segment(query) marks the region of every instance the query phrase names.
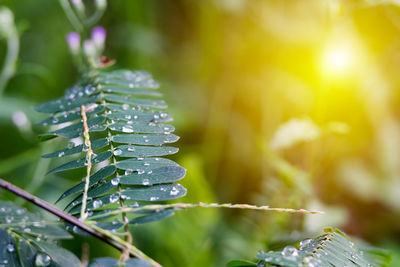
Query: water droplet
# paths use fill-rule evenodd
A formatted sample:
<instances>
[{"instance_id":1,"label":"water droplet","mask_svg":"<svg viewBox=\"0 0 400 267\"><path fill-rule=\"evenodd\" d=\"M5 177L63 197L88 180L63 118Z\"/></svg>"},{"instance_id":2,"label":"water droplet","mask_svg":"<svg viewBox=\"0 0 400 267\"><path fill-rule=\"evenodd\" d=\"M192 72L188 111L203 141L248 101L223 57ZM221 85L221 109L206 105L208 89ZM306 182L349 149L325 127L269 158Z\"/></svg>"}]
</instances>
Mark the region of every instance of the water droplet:
<instances>
[{"instance_id":1,"label":"water droplet","mask_svg":"<svg viewBox=\"0 0 400 267\"><path fill-rule=\"evenodd\" d=\"M129 133L130 133L134 132L133 128L131 127L133 126L127 125L126 125L122 127L122 132Z\"/></svg>"},{"instance_id":2,"label":"water droplet","mask_svg":"<svg viewBox=\"0 0 400 267\"><path fill-rule=\"evenodd\" d=\"M20 215L26 212L26 209L24 208L20 208L22 209L17 209L16 212L19 216Z\"/></svg>"},{"instance_id":3,"label":"water droplet","mask_svg":"<svg viewBox=\"0 0 400 267\"><path fill-rule=\"evenodd\" d=\"M140 161L144 160L144 157L138 157L137 160Z\"/></svg>"},{"instance_id":4,"label":"water droplet","mask_svg":"<svg viewBox=\"0 0 400 267\"><path fill-rule=\"evenodd\" d=\"M131 107L127 104L123 104L122 107L123 110L127 110Z\"/></svg>"},{"instance_id":5,"label":"water droplet","mask_svg":"<svg viewBox=\"0 0 400 267\"><path fill-rule=\"evenodd\" d=\"M36 227L41 228L45 227L45 222L43 221L35 221L37 222L33 222L33 226Z\"/></svg>"},{"instance_id":6,"label":"water droplet","mask_svg":"<svg viewBox=\"0 0 400 267\"><path fill-rule=\"evenodd\" d=\"M150 184L150 183L149 179L143 179L142 181L142 185L145 185L146 186Z\"/></svg>"},{"instance_id":7,"label":"water droplet","mask_svg":"<svg viewBox=\"0 0 400 267\"><path fill-rule=\"evenodd\" d=\"M116 178L111 179L111 184L115 186L117 186L119 183L120 179L118 177L114 177Z\"/></svg>"},{"instance_id":8,"label":"water droplet","mask_svg":"<svg viewBox=\"0 0 400 267\"><path fill-rule=\"evenodd\" d=\"M51 261L51 259L47 254L39 253L36 255L35 262L35 266L41 267L45 267L50 265Z\"/></svg>"},{"instance_id":9,"label":"water droplet","mask_svg":"<svg viewBox=\"0 0 400 267\"><path fill-rule=\"evenodd\" d=\"M137 173L140 175L144 173L146 171L139 169L137 169Z\"/></svg>"},{"instance_id":10,"label":"water droplet","mask_svg":"<svg viewBox=\"0 0 400 267\"><path fill-rule=\"evenodd\" d=\"M133 119L137 120L135 119L138 119L138 117L139 116L135 115L134 114Z\"/></svg>"},{"instance_id":11,"label":"water droplet","mask_svg":"<svg viewBox=\"0 0 400 267\"><path fill-rule=\"evenodd\" d=\"M133 170L132 169L128 169L124 171L126 172L123 174L128 175L132 174Z\"/></svg>"},{"instance_id":12,"label":"water droplet","mask_svg":"<svg viewBox=\"0 0 400 267\"><path fill-rule=\"evenodd\" d=\"M300 242L300 250L304 249L305 247L309 245L312 241L312 239L305 239L301 241Z\"/></svg>"},{"instance_id":13,"label":"water droplet","mask_svg":"<svg viewBox=\"0 0 400 267\"><path fill-rule=\"evenodd\" d=\"M97 201L96 199L93 203L93 208L95 209L100 208L103 204L103 203L99 198Z\"/></svg>"},{"instance_id":14,"label":"water droplet","mask_svg":"<svg viewBox=\"0 0 400 267\"><path fill-rule=\"evenodd\" d=\"M159 198L160 197L150 197L150 201L157 201Z\"/></svg>"},{"instance_id":15,"label":"water droplet","mask_svg":"<svg viewBox=\"0 0 400 267\"><path fill-rule=\"evenodd\" d=\"M149 126L155 126L157 125L153 122L149 122L148 125Z\"/></svg>"},{"instance_id":16,"label":"water droplet","mask_svg":"<svg viewBox=\"0 0 400 267\"><path fill-rule=\"evenodd\" d=\"M127 114L123 117L125 117L125 119L130 120L131 119L131 115Z\"/></svg>"},{"instance_id":17,"label":"water droplet","mask_svg":"<svg viewBox=\"0 0 400 267\"><path fill-rule=\"evenodd\" d=\"M130 207L134 208L139 207L139 206L138 202L135 201L131 203L130 206Z\"/></svg>"},{"instance_id":18,"label":"water droplet","mask_svg":"<svg viewBox=\"0 0 400 267\"><path fill-rule=\"evenodd\" d=\"M144 142L147 143L149 142L149 139L145 139Z\"/></svg>"},{"instance_id":19,"label":"water droplet","mask_svg":"<svg viewBox=\"0 0 400 267\"><path fill-rule=\"evenodd\" d=\"M60 157L64 156L65 154L65 152L64 151L60 151L57 156Z\"/></svg>"},{"instance_id":20,"label":"water droplet","mask_svg":"<svg viewBox=\"0 0 400 267\"><path fill-rule=\"evenodd\" d=\"M129 151L135 151L136 149L134 146L130 146L126 149Z\"/></svg>"},{"instance_id":21,"label":"water droplet","mask_svg":"<svg viewBox=\"0 0 400 267\"><path fill-rule=\"evenodd\" d=\"M122 154L122 150L120 149L116 149L118 150L114 150L113 154L116 156L118 156Z\"/></svg>"},{"instance_id":22,"label":"water droplet","mask_svg":"<svg viewBox=\"0 0 400 267\"><path fill-rule=\"evenodd\" d=\"M110 203L114 203L118 201L119 200L119 196L117 194L113 194L111 195L110 195L109 199Z\"/></svg>"},{"instance_id":23,"label":"water droplet","mask_svg":"<svg viewBox=\"0 0 400 267\"><path fill-rule=\"evenodd\" d=\"M146 166L150 166L150 163L148 162L144 162L143 165Z\"/></svg>"},{"instance_id":24,"label":"water droplet","mask_svg":"<svg viewBox=\"0 0 400 267\"><path fill-rule=\"evenodd\" d=\"M14 217L10 215L9 215L5 217L6 223L9 224L14 220Z\"/></svg>"},{"instance_id":25,"label":"water droplet","mask_svg":"<svg viewBox=\"0 0 400 267\"><path fill-rule=\"evenodd\" d=\"M31 232L31 229L30 228L26 228L25 227L24 232L29 233Z\"/></svg>"},{"instance_id":26,"label":"water droplet","mask_svg":"<svg viewBox=\"0 0 400 267\"><path fill-rule=\"evenodd\" d=\"M154 171L150 170L146 173L148 174L152 174L152 172Z\"/></svg>"},{"instance_id":27,"label":"water droplet","mask_svg":"<svg viewBox=\"0 0 400 267\"><path fill-rule=\"evenodd\" d=\"M155 119L159 119L161 117L157 114L154 114L153 118Z\"/></svg>"},{"instance_id":28,"label":"water droplet","mask_svg":"<svg viewBox=\"0 0 400 267\"><path fill-rule=\"evenodd\" d=\"M298 252L297 249L291 246L287 246L282 250L281 254L285 257L289 259L294 259L298 256Z\"/></svg>"},{"instance_id":29,"label":"water droplet","mask_svg":"<svg viewBox=\"0 0 400 267\"><path fill-rule=\"evenodd\" d=\"M121 197L122 199L127 200L131 199L131 197L127 195L122 194Z\"/></svg>"},{"instance_id":30,"label":"water droplet","mask_svg":"<svg viewBox=\"0 0 400 267\"><path fill-rule=\"evenodd\" d=\"M67 148L71 149L75 147L75 143L71 141L72 142L68 142L67 147Z\"/></svg>"},{"instance_id":31,"label":"water droplet","mask_svg":"<svg viewBox=\"0 0 400 267\"><path fill-rule=\"evenodd\" d=\"M160 117L163 118L169 117L168 116L168 114L163 112L161 114L160 112Z\"/></svg>"},{"instance_id":32,"label":"water droplet","mask_svg":"<svg viewBox=\"0 0 400 267\"><path fill-rule=\"evenodd\" d=\"M6 247L8 252L10 252L10 253L14 251L15 249L15 248L13 244L8 244Z\"/></svg>"},{"instance_id":33,"label":"water droplet","mask_svg":"<svg viewBox=\"0 0 400 267\"><path fill-rule=\"evenodd\" d=\"M55 117L54 119L53 117L52 123L55 124L59 122L59 119Z\"/></svg>"},{"instance_id":34,"label":"water droplet","mask_svg":"<svg viewBox=\"0 0 400 267\"><path fill-rule=\"evenodd\" d=\"M174 186L173 186L170 192L171 197L172 196L175 196L176 195L180 192L179 189Z\"/></svg>"}]
</instances>

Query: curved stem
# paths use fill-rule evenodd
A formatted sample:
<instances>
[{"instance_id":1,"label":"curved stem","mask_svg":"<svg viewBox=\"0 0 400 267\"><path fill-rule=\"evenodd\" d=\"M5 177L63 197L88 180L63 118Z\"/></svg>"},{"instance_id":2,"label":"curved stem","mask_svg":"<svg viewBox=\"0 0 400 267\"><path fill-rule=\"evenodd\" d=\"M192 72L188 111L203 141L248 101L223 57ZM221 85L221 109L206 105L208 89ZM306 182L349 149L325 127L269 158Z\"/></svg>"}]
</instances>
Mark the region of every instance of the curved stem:
<instances>
[{"instance_id":1,"label":"curved stem","mask_svg":"<svg viewBox=\"0 0 400 267\"><path fill-rule=\"evenodd\" d=\"M0 77L0 96L1 96L9 79L14 75L15 71L16 62L18 57L19 49L19 41L18 37L16 33L15 33L7 39L7 52Z\"/></svg>"},{"instance_id":2,"label":"curved stem","mask_svg":"<svg viewBox=\"0 0 400 267\"><path fill-rule=\"evenodd\" d=\"M68 0L59 0L60 4L64 11L68 19L71 23L77 32L81 33L84 31L84 27L79 19L76 15Z\"/></svg>"},{"instance_id":3,"label":"curved stem","mask_svg":"<svg viewBox=\"0 0 400 267\"><path fill-rule=\"evenodd\" d=\"M137 248L109 232L94 225L95 222L86 222L81 221L75 217L55 207L43 200L39 198L34 196L20 188L0 178L0 187L14 194L27 200L33 204L47 211L69 223L90 234L100 240L112 246L121 251L128 250L131 255L140 259L147 261L151 264L156 267L161 267L161 265L152 259Z\"/></svg>"}]
</instances>

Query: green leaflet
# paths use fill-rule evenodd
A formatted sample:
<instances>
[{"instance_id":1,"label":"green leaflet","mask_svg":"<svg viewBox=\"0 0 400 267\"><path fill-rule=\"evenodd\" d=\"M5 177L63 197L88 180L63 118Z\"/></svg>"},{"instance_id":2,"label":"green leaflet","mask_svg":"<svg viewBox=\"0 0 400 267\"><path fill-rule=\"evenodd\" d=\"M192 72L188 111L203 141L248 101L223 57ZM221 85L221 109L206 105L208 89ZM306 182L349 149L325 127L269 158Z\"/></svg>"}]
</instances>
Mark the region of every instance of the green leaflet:
<instances>
[{"instance_id":1,"label":"green leaflet","mask_svg":"<svg viewBox=\"0 0 400 267\"><path fill-rule=\"evenodd\" d=\"M48 172L48 174L59 172L67 170L74 169L82 167L87 166L87 162L86 158L80 158L82 159L75 160L64 164ZM98 153L96 157L92 158L92 164L95 164L103 161L109 159L112 155L113 154L109 151Z\"/></svg>"},{"instance_id":2,"label":"green leaflet","mask_svg":"<svg viewBox=\"0 0 400 267\"><path fill-rule=\"evenodd\" d=\"M101 180L106 178L115 173L117 168L113 165L109 165L101 169L94 174L92 176L91 174L89 186L92 186ZM56 203L65 198L71 195L80 192L82 192L84 189L85 184L86 183L82 182L64 192L56 202Z\"/></svg>"},{"instance_id":3,"label":"green leaflet","mask_svg":"<svg viewBox=\"0 0 400 267\"><path fill-rule=\"evenodd\" d=\"M121 157L143 157L162 156L174 154L178 152L178 148L174 147L154 146L144 146L124 145L119 145L114 151L114 155Z\"/></svg>"},{"instance_id":4,"label":"green leaflet","mask_svg":"<svg viewBox=\"0 0 400 267\"><path fill-rule=\"evenodd\" d=\"M44 158L58 157L62 157L82 152L88 148L83 144L69 148L67 148L50 153L42 156ZM98 139L91 142L91 146L93 150L99 149L104 147L108 145L109 143L107 139L105 138L101 138L103 139Z\"/></svg>"},{"instance_id":5,"label":"green leaflet","mask_svg":"<svg viewBox=\"0 0 400 267\"><path fill-rule=\"evenodd\" d=\"M115 95L111 94L107 94L103 97L107 100L111 102L116 102L124 104L129 104L137 106L145 107L162 108L162 109L167 108L165 101L161 100L156 100L138 99L130 98L129 96Z\"/></svg>"},{"instance_id":6,"label":"green leaflet","mask_svg":"<svg viewBox=\"0 0 400 267\"><path fill-rule=\"evenodd\" d=\"M116 135L111 137L111 141L118 143L130 144L145 145L149 145L160 146L163 144L176 142L179 138L179 137L173 134L118 134Z\"/></svg>"},{"instance_id":7,"label":"green leaflet","mask_svg":"<svg viewBox=\"0 0 400 267\"><path fill-rule=\"evenodd\" d=\"M54 125L63 123L77 120L79 119L80 121L81 117L80 110L76 110L71 112L66 112L58 116L48 118L38 123L39 124L45 126L50 125ZM104 106L99 105L95 104L97 105L93 110L93 111L86 113L89 115L96 114L104 111Z\"/></svg>"},{"instance_id":8,"label":"green leaflet","mask_svg":"<svg viewBox=\"0 0 400 267\"><path fill-rule=\"evenodd\" d=\"M382 250L370 247L367 249L360 248L339 230L335 229L327 228L324 234L313 239L306 239L301 241L297 247L287 246L281 251L273 252L275 251L265 252L261 251L256 257L259 261L257 266L283 266L287 267L310 266L329 266L370 267L387 266L390 261L390 255ZM245 262L241 265L241 261L233 261L227 266L251 266Z\"/></svg>"},{"instance_id":9,"label":"green leaflet","mask_svg":"<svg viewBox=\"0 0 400 267\"><path fill-rule=\"evenodd\" d=\"M180 180L185 176L186 170L179 166L170 166L166 167L162 167L140 174L136 172L129 175L122 176L120 179L120 184L135 185L151 185L155 184L168 183Z\"/></svg>"},{"instance_id":10,"label":"green leaflet","mask_svg":"<svg viewBox=\"0 0 400 267\"><path fill-rule=\"evenodd\" d=\"M155 122L168 122L172 121L172 117L164 111L158 111L146 112L135 110L129 110L129 107L125 106L125 109L118 104L116 108L114 104L108 104L107 107L110 111L108 112L107 117L111 119L128 121L133 123L134 122L146 123Z\"/></svg>"},{"instance_id":11,"label":"green leaflet","mask_svg":"<svg viewBox=\"0 0 400 267\"><path fill-rule=\"evenodd\" d=\"M80 122L75 124L67 126L61 129L44 134L40 135L40 136L44 137L51 136L58 136L68 138L74 138L82 135L83 133L83 126L82 122ZM89 128L93 128L105 122L105 117L101 116L97 116L99 117L92 117L88 119L87 123L89 127Z\"/></svg>"},{"instance_id":12,"label":"green leaflet","mask_svg":"<svg viewBox=\"0 0 400 267\"><path fill-rule=\"evenodd\" d=\"M121 193L121 197L127 199L139 201L161 201L170 200L182 197L186 195L186 189L179 184L166 184L164 185L156 185L148 187L130 188L126 189Z\"/></svg>"},{"instance_id":13,"label":"green leaflet","mask_svg":"<svg viewBox=\"0 0 400 267\"><path fill-rule=\"evenodd\" d=\"M143 89L130 88L129 86L120 86L105 84L107 85L99 85L99 88L108 93L118 93L136 95L141 95L148 96L161 97L162 95L161 93L154 91Z\"/></svg>"},{"instance_id":14,"label":"green leaflet","mask_svg":"<svg viewBox=\"0 0 400 267\"><path fill-rule=\"evenodd\" d=\"M41 250L47 255L56 263L56 266L64 267L65 266L77 267L81 266L80 261L76 256L67 250L49 243L33 240L31 241Z\"/></svg>"},{"instance_id":15,"label":"green leaflet","mask_svg":"<svg viewBox=\"0 0 400 267\"><path fill-rule=\"evenodd\" d=\"M147 124L136 123L128 124L124 122L118 122L110 125L109 128L110 130L115 131L127 133L151 133L162 134L160 133L168 134L174 131L175 129L172 125L151 123Z\"/></svg>"},{"instance_id":16,"label":"green leaflet","mask_svg":"<svg viewBox=\"0 0 400 267\"><path fill-rule=\"evenodd\" d=\"M56 266L79 266L80 262L78 258L70 252L54 245L48 242L49 241L60 239L68 239L73 237L63 229L53 225L50 225L35 215L9 202L0 201L0 264L7 266L35 266L42 262Z\"/></svg>"},{"instance_id":17,"label":"green leaflet","mask_svg":"<svg viewBox=\"0 0 400 267\"><path fill-rule=\"evenodd\" d=\"M99 98L99 96L95 95L97 96L85 97L79 98L74 100L64 99L64 98L48 102L35 107L35 110L39 112L46 113L55 113L69 111L76 108L79 108L81 105L89 103L95 103Z\"/></svg>"},{"instance_id":18,"label":"green leaflet","mask_svg":"<svg viewBox=\"0 0 400 267\"><path fill-rule=\"evenodd\" d=\"M155 169L159 167L170 166L179 166L178 164L173 161L168 159L155 157L150 157L152 158L132 158L124 160L117 162L117 166L119 169L126 170L135 170L139 169L145 172Z\"/></svg>"},{"instance_id":19,"label":"green leaflet","mask_svg":"<svg viewBox=\"0 0 400 267\"><path fill-rule=\"evenodd\" d=\"M167 210L155 211L153 212L149 215L141 216L134 219L130 221L130 224L134 224L135 225L147 223L157 221L174 215L174 211L171 209L165 209Z\"/></svg>"},{"instance_id":20,"label":"green leaflet","mask_svg":"<svg viewBox=\"0 0 400 267\"><path fill-rule=\"evenodd\" d=\"M32 236L45 236L50 239L65 239L72 238L70 234L61 228L51 225L46 225L44 221L39 218L31 213L27 212L25 208L20 208L9 202L4 201L0 201L0 228L6 229L10 229L13 231L21 233L27 233Z\"/></svg>"},{"instance_id":21,"label":"green leaflet","mask_svg":"<svg viewBox=\"0 0 400 267\"><path fill-rule=\"evenodd\" d=\"M173 134L175 129L172 125L164 124L172 121L172 117L164 110L167 106L163 100L159 99L163 94L155 90L160 86L149 73L141 71L117 70L119 71L88 73L74 86L67 90L65 96L55 100L47 102L36 107L37 111L51 114L49 118L41 122L42 125L57 125L63 123L69 123L63 127L41 135L42 140L58 137L71 138L83 138L84 129L81 114L81 105L85 107L91 141L92 157L92 171L89 184L87 208L91 214L97 214L106 207L110 209L119 208L124 201L162 201L179 198L186 194L186 189L180 185L174 183L184 177L186 170L173 161L161 157L176 153L178 148L163 145L178 141L179 137ZM80 157L60 165L48 172L55 173L87 167L87 155L88 148L83 144L75 146L69 146L54 152L42 156L46 158L60 158L76 154ZM78 214L80 210L85 183L81 182L66 190L56 202L73 195L73 200L66 205L66 210L72 214ZM167 211L160 213L148 214L131 220L133 224L154 221L172 215L172 211ZM98 222L100 226L110 230L120 229L119 226L102 221L107 216L103 216ZM96 165L101 162L101 169L94 173ZM82 177L86 174L82 171Z\"/></svg>"}]
</instances>

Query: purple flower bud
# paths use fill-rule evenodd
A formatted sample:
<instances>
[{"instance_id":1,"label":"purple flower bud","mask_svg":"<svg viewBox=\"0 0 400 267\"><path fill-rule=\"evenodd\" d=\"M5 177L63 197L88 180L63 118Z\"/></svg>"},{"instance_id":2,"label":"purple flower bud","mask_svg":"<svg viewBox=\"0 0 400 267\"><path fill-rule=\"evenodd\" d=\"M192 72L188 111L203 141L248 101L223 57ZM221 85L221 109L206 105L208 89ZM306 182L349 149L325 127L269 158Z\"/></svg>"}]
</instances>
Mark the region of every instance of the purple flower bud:
<instances>
[{"instance_id":1,"label":"purple flower bud","mask_svg":"<svg viewBox=\"0 0 400 267\"><path fill-rule=\"evenodd\" d=\"M106 36L106 31L103 27L99 26L94 27L91 34L92 40L96 46L97 47L101 49L103 48Z\"/></svg>"},{"instance_id":2,"label":"purple flower bud","mask_svg":"<svg viewBox=\"0 0 400 267\"><path fill-rule=\"evenodd\" d=\"M79 51L80 47L80 36L79 34L75 32L72 32L67 35L66 39L71 52L74 54L75 54Z\"/></svg>"}]
</instances>

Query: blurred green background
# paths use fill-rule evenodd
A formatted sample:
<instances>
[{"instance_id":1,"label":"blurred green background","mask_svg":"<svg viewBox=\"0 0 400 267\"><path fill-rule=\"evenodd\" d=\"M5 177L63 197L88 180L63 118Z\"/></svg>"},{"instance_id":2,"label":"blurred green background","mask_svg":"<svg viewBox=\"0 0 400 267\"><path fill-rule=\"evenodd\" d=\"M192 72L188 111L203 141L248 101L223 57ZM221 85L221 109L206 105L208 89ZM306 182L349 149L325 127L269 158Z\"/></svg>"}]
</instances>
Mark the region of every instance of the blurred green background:
<instances>
[{"instance_id":1,"label":"blurred green background","mask_svg":"<svg viewBox=\"0 0 400 267\"><path fill-rule=\"evenodd\" d=\"M298 215L268 212L196 209L178 212L174 217L133 229L135 244L165 266L224 266L229 260L241 258L252 259L259 249L276 249L302 238L315 236L326 226L336 226L349 234L390 250L394 255L392 267L400 265L400 1L310 0L283 1L279 0L128 0L112 0L99 24L107 29L106 56L117 61L116 67L147 70L159 81L181 140L177 144L181 151L173 158L189 171L182 183L189 191L183 202L219 202L246 203L276 207L316 209L326 212L322 215ZM61 160L40 159L40 155L61 144L59 140L40 144L36 135L44 130L34 125L41 117L31 106L60 96L79 77L65 42L65 35L73 29L56 0L1 0L0 5L9 7L13 11L20 36L21 47L15 76L9 82L0 98L0 176L50 202L54 202L61 193L81 179L81 174L44 175ZM116 250L90 239L90 257L117 256ZM82 242L88 241L79 237L63 244L80 256ZM4 40L0 42L0 59L4 59L7 49ZM29 121L21 125L12 122L25 114ZM11 195L3 193L3 198L15 199ZM17 199L18 204L30 205Z\"/></svg>"}]
</instances>

